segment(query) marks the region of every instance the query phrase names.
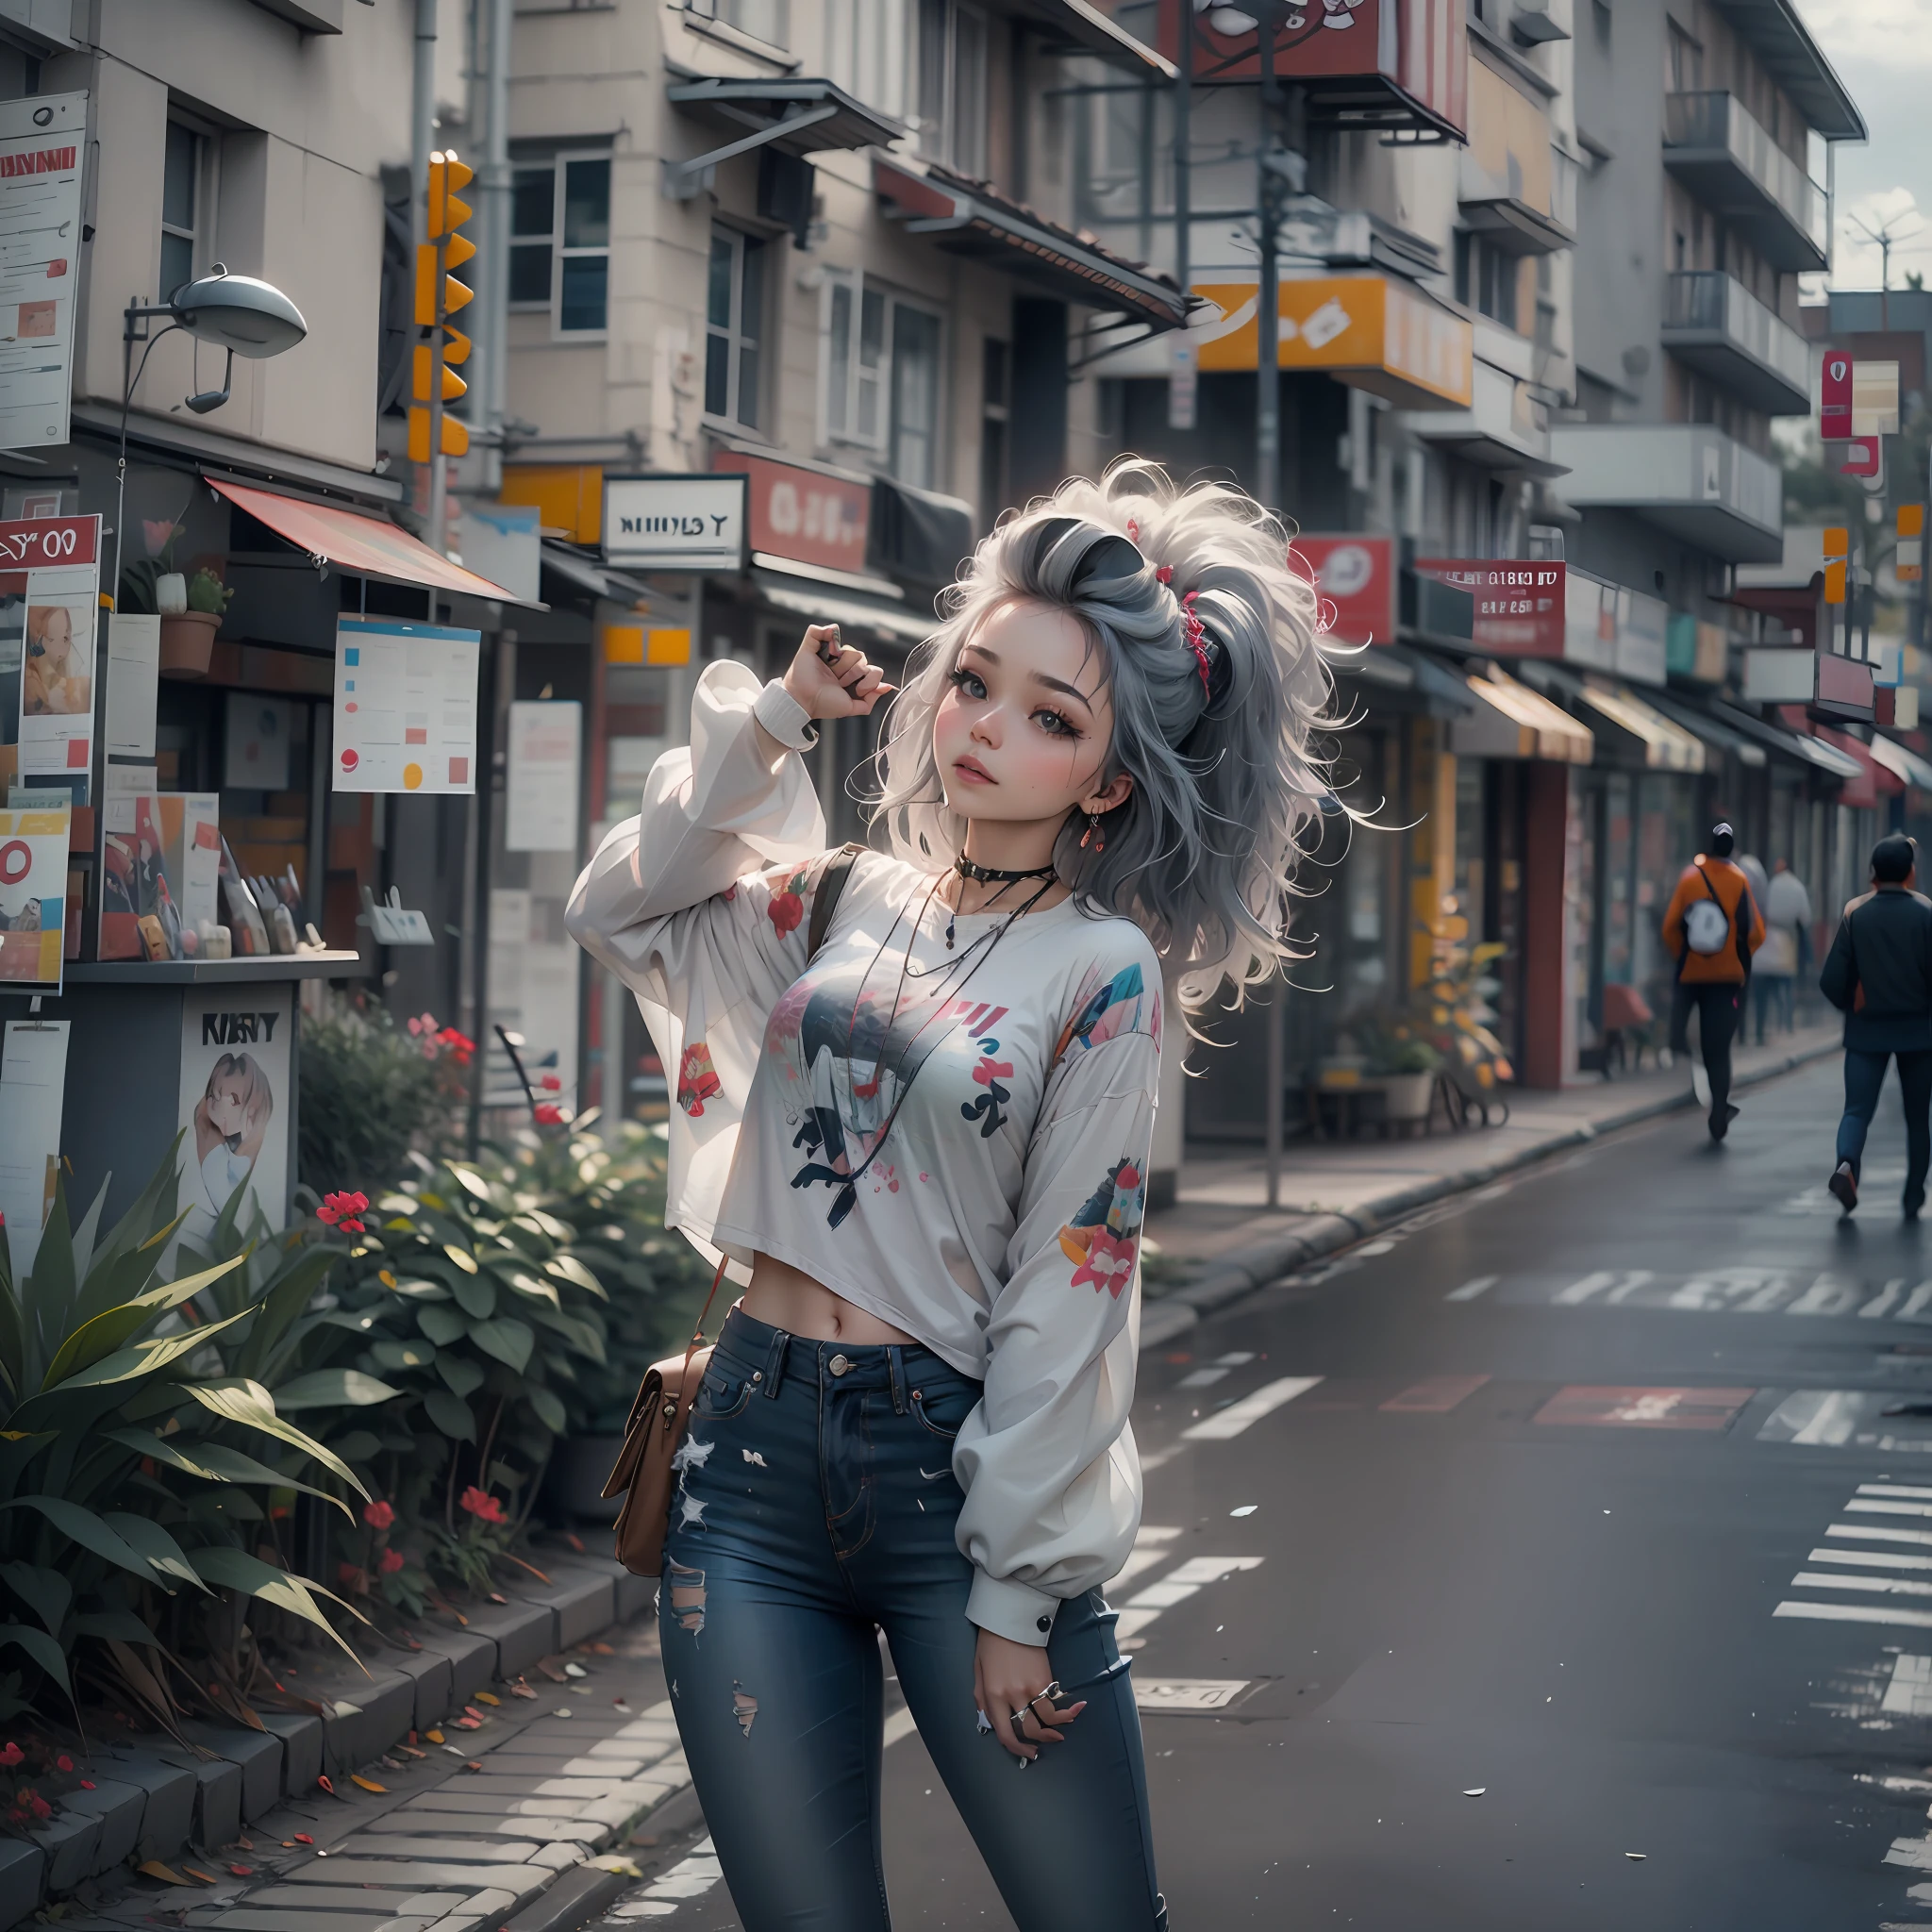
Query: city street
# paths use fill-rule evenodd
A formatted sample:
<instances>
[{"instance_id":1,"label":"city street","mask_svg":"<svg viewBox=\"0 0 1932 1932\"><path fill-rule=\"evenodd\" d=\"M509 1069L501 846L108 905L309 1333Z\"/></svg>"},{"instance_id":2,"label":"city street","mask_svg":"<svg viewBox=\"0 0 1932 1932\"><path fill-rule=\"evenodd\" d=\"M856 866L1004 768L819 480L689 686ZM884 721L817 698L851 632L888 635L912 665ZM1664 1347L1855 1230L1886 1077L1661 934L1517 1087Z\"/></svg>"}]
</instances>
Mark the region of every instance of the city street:
<instances>
[{"instance_id":1,"label":"city street","mask_svg":"<svg viewBox=\"0 0 1932 1932\"><path fill-rule=\"evenodd\" d=\"M1142 1547L1111 1595L1137 1657L1163 1884L1177 1931L1236 1924L1484 1928L1874 1928L1932 1923L1932 1259L1896 1215L1903 1143L1890 1088L1867 1161L1867 1207L1845 1227L1823 1189L1840 1069L1829 1059L1752 1091L1722 1152L1681 1112L1439 1207L1202 1325L1145 1360L1136 1423L1148 1476ZM1009 1924L917 1740L901 1719L888 1755L887 1854L896 1923L912 1927ZM736 1925L714 1864L686 1838L655 1853L670 1875L614 1909L700 1929Z\"/></svg>"}]
</instances>

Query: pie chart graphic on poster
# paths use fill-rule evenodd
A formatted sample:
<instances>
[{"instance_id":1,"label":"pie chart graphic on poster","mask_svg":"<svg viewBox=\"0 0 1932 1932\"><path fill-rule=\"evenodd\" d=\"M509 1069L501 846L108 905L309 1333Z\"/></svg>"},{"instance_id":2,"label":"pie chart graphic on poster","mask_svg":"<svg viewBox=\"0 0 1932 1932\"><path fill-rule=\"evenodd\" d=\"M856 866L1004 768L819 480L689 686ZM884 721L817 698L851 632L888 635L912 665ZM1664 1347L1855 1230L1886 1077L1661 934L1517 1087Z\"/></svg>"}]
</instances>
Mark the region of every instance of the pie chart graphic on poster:
<instances>
[{"instance_id":1,"label":"pie chart graphic on poster","mask_svg":"<svg viewBox=\"0 0 1932 1932\"><path fill-rule=\"evenodd\" d=\"M481 633L475 630L387 619L341 619L337 637L334 704L334 741L338 748L334 790L365 792L473 793Z\"/></svg>"}]
</instances>

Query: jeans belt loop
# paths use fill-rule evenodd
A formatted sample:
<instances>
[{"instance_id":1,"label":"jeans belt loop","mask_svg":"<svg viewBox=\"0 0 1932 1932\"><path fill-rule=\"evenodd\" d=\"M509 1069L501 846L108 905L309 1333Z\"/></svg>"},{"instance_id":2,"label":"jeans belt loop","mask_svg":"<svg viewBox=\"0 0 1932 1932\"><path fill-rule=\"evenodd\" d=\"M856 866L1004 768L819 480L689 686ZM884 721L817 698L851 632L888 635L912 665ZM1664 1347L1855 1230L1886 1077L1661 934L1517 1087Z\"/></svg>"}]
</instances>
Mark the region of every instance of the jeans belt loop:
<instances>
[{"instance_id":1,"label":"jeans belt loop","mask_svg":"<svg viewBox=\"0 0 1932 1932\"><path fill-rule=\"evenodd\" d=\"M791 1338L782 1330L774 1335L768 1353L761 1392L769 1399L775 1399L779 1393L788 1349Z\"/></svg>"},{"instance_id":2,"label":"jeans belt loop","mask_svg":"<svg viewBox=\"0 0 1932 1932\"><path fill-rule=\"evenodd\" d=\"M902 1346L890 1344L887 1349L892 1403L895 1415L904 1416L908 1410L908 1407Z\"/></svg>"}]
</instances>

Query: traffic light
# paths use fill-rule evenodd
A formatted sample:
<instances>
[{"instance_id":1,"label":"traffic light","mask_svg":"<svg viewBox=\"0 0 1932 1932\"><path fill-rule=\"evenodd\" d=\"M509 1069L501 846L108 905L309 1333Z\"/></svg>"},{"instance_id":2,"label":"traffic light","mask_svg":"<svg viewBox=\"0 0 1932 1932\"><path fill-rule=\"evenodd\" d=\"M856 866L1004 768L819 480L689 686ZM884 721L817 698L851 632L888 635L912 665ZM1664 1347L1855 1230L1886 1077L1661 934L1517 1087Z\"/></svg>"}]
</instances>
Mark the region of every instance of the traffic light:
<instances>
[{"instance_id":1,"label":"traffic light","mask_svg":"<svg viewBox=\"0 0 1932 1932\"><path fill-rule=\"evenodd\" d=\"M449 325L449 319L471 302L475 292L449 272L475 258L476 246L458 231L474 211L458 192L473 180L475 172L452 152L437 152L430 157L425 242L416 251L414 323L428 335L413 348L411 403L408 412L408 454L414 462L428 462L434 455L461 456L470 448L467 425L446 413L444 405L467 393L467 385L453 368L469 358L470 339Z\"/></svg>"}]
</instances>

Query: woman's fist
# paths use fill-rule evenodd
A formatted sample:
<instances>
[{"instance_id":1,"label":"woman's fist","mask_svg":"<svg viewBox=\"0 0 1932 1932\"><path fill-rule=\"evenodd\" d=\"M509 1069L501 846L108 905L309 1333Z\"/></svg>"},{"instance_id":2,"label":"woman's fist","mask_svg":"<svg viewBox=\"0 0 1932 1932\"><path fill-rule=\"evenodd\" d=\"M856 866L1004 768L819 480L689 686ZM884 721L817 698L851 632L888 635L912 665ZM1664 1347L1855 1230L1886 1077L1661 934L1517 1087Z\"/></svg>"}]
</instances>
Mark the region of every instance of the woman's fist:
<instances>
[{"instance_id":1,"label":"woman's fist","mask_svg":"<svg viewBox=\"0 0 1932 1932\"><path fill-rule=\"evenodd\" d=\"M815 720L869 715L879 698L896 689L884 681L882 669L871 663L859 650L841 644L838 624L808 626L794 659L782 679L785 691Z\"/></svg>"}]
</instances>

